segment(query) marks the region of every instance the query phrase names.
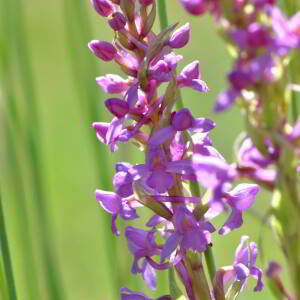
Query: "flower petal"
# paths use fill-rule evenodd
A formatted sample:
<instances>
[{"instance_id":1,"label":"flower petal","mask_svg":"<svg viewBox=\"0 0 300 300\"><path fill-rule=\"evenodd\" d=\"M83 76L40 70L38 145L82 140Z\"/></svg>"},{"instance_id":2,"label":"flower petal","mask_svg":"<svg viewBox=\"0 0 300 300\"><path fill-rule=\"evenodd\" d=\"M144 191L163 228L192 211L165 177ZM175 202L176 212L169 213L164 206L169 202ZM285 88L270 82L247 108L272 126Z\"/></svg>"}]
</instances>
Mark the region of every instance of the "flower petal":
<instances>
[{"instance_id":1,"label":"flower petal","mask_svg":"<svg viewBox=\"0 0 300 300\"><path fill-rule=\"evenodd\" d=\"M182 240L182 236L176 233L172 233L164 245L163 249L161 253L161 257L160 262L162 263L165 259L171 255L174 250L175 252L175 250L181 241Z\"/></svg>"},{"instance_id":2,"label":"flower petal","mask_svg":"<svg viewBox=\"0 0 300 300\"><path fill-rule=\"evenodd\" d=\"M100 203L104 210L112 214L118 214L120 210L121 206L121 197L115 193L111 192L105 191L99 189L97 190L96 191L96 198Z\"/></svg>"},{"instance_id":3,"label":"flower petal","mask_svg":"<svg viewBox=\"0 0 300 300\"><path fill-rule=\"evenodd\" d=\"M236 272L236 276L237 280L244 280L249 276L250 272L250 271L244 264L240 263L235 265L234 264L234 268Z\"/></svg>"},{"instance_id":4,"label":"flower petal","mask_svg":"<svg viewBox=\"0 0 300 300\"><path fill-rule=\"evenodd\" d=\"M239 211L235 209L232 209L232 211L226 222L224 224L219 231L219 234L224 235L235 229L240 227L243 223L242 213Z\"/></svg>"},{"instance_id":5,"label":"flower petal","mask_svg":"<svg viewBox=\"0 0 300 300\"><path fill-rule=\"evenodd\" d=\"M153 134L150 138L148 142L149 145L153 146L157 146L164 143L164 141L172 137L173 134L175 134L175 132L171 126L170 126L160 129Z\"/></svg>"}]
</instances>

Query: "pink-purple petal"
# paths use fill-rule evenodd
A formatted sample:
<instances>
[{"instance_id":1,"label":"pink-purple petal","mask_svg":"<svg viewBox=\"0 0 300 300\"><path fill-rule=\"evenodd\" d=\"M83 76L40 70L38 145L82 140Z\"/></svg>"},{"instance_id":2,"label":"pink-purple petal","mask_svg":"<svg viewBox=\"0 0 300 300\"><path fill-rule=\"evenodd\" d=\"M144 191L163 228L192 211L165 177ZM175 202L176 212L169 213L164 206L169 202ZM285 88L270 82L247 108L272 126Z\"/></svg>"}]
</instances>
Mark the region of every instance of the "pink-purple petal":
<instances>
[{"instance_id":1,"label":"pink-purple petal","mask_svg":"<svg viewBox=\"0 0 300 300\"><path fill-rule=\"evenodd\" d=\"M157 146L164 143L164 141L172 137L173 134L175 134L175 132L171 126L170 126L160 129L153 134L148 141L149 145L153 146Z\"/></svg>"},{"instance_id":2,"label":"pink-purple petal","mask_svg":"<svg viewBox=\"0 0 300 300\"><path fill-rule=\"evenodd\" d=\"M99 190L96 190L96 198L100 203L104 210L112 214L115 213L119 213L121 204L121 197L115 193L101 190L97 189Z\"/></svg>"},{"instance_id":3,"label":"pink-purple petal","mask_svg":"<svg viewBox=\"0 0 300 300\"><path fill-rule=\"evenodd\" d=\"M182 236L176 233L176 232L172 234L171 234L167 241L165 243L163 249L161 253L161 257L160 259L161 263L174 252L177 247L181 241L182 240Z\"/></svg>"}]
</instances>

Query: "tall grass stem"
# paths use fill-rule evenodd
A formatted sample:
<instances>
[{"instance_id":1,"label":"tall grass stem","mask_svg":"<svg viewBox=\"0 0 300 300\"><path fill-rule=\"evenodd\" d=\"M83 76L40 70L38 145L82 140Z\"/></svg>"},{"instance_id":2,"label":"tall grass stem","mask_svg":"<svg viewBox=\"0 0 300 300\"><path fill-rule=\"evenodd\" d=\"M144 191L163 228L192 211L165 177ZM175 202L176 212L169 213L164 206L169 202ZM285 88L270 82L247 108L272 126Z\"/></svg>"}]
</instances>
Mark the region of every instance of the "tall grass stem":
<instances>
[{"instance_id":1,"label":"tall grass stem","mask_svg":"<svg viewBox=\"0 0 300 300\"><path fill-rule=\"evenodd\" d=\"M12 265L7 236L6 230L6 226L4 218L4 214L2 201L1 190L0 191L0 242L1 252L3 260L4 269L6 286L7 286L9 300L17 300L17 296L16 291L14 278Z\"/></svg>"}]
</instances>

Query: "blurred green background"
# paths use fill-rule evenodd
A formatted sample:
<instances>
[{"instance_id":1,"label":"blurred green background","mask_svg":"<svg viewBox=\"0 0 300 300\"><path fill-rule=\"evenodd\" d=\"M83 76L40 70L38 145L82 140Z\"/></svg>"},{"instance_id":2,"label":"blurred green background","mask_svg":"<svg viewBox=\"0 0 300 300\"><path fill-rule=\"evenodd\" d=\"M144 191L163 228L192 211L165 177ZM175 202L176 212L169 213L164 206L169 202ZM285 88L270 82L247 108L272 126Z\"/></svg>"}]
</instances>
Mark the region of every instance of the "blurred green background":
<instances>
[{"instance_id":1,"label":"blurred green background","mask_svg":"<svg viewBox=\"0 0 300 300\"><path fill-rule=\"evenodd\" d=\"M113 154L97 141L91 125L92 121L109 121L110 117L104 108L103 102L106 96L96 84L95 77L109 73L120 73L115 64L101 62L88 51L87 44L91 39L112 40L113 33L108 27L105 20L96 14L88 0L54 0L50 1L24 0L0 0L0 81L1 189L4 213L18 299L25 300L50 300L70 299L74 300L119 299L119 288L125 286L155 296L167 293L166 273L162 272L158 275L158 291L153 293L147 290L139 276L130 275L132 257L128 252L124 237L116 238L110 233L111 218L99 207L94 194L96 188L110 190L115 162L122 160L134 163L142 162L142 155L132 145L123 145L117 153ZM178 70L193 60L200 60L202 76L212 90L209 94L202 94L187 89L183 91L184 104L197 116L213 118L218 124L213 133L213 141L216 147L229 161L233 161L233 142L243 127L242 117L235 108L221 115L212 115L211 110L217 94L226 87L226 76L231 64L225 45L217 34L217 29L210 17L194 18L186 15L175 0L167 0L169 23L190 21L192 28L192 39L188 46L177 52L185 56ZM250 235L252 240L257 241L261 230L260 221L249 214L245 218L246 226L224 237L214 236L214 250L217 266L232 264L235 249L242 234ZM280 251L267 228L263 237L265 260L264 266L259 260L260 267L266 268L268 259L283 261ZM252 294L254 282L250 280L250 284L241 299L267 299L271 296L267 288L262 293ZM262 193L254 207L260 215L264 215L270 199L269 193ZM225 220L224 215L215 224L220 224ZM119 227L123 229L124 224L119 220ZM142 222L147 215L143 212ZM155 29L160 30L157 21Z\"/></svg>"}]
</instances>

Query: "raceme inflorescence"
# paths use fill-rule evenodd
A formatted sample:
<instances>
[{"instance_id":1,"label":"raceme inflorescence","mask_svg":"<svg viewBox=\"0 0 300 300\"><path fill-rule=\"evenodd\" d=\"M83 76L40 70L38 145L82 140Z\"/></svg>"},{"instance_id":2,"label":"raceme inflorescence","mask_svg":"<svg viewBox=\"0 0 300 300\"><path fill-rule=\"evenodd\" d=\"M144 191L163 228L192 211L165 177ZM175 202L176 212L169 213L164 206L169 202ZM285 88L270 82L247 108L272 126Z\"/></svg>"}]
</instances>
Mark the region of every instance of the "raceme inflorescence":
<instances>
[{"instance_id":1,"label":"raceme inflorescence","mask_svg":"<svg viewBox=\"0 0 300 300\"><path fill-rule=\"evenodd\" d=\"M144 227L127 226L123 233L128 243L128 249L133 258L132 273L140 274L150 289L156 289L156 272L168 269L170 292L158 299L223 300L234 299L242 292L250 275L256 279L255 292L263 289L262 271L256 265L259 247L246 236L242 236L232 264L215 270L212 253L214 234L224 235L242 226L244 213L252 206L261 187L280 192L280 186L292 185L296 181L292 178L299 140L299 125L288 126L287 110L290 91L287 70L290 53L300 45L298 16L287 21L272 1L254 0L244 1L180 0L182 6L193 15L211 12L222 29L222 35L230 45L235 58L234 70L227 76L231 87L220 95L213 110L220 112L237 103L242 107L246 121L247 134L240 141L237 151L237 163L229 164L213 145L209 134L216 126L214 121L193 115L188 108L181 107L181 89L190 88L202 93L209 93L209 87L201 78L198 61L193 61L178 71L178 64L183 57L176 52L190 42L190 24L174 24L155 34L153 29L157 11L156 0L90 0L98 14L107 19L108 26L112 29L112 42L93 40L87 45L94 55L104 61L115 61L125 77L109 73L95 79L104 92L115 96L105 100L105 106L113 116L111 123L96 122L92 125L100 142L107 145L110 151L116 152L120 143L131 143L144 153L144 164L121 162L116 164L113 180L115 191L96 190L96 198L104 210L112 215L112 233L118 236L117 219L132 220L139 218L138 211L147 208L152 215ZM151 299L145 295L122 287L120 299ZM211 221L219 215L229 211L229 217L219 229L214 226ZM289 159L282 172L278 171L287 155ZM278 278L278 271L270 271L268 277ZM204 270L203 257L207 262L209 277ZM254 183L234 183L246 178ZM288 237L283 230L281 238L283 244ZM280 213L274 214L277 218L277 224L281 222ZM287 234L295 233L293 223ZM288 252L292 254L293 249L286 247ZM184 289L179 288L179 280Z\"/></svg>"}]
</instances>

